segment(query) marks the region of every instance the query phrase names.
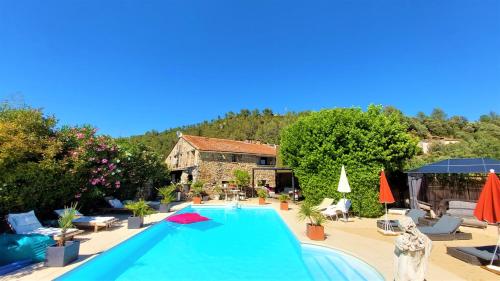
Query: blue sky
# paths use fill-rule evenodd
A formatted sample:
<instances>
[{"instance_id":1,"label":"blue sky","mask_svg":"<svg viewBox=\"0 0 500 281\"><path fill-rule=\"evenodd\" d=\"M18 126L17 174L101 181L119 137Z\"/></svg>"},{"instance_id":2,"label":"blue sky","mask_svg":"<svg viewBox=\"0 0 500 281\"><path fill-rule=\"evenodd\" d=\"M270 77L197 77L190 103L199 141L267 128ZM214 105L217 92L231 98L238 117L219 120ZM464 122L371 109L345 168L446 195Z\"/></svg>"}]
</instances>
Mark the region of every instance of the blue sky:
<instances>
[{"instance_id":1,"label":"blue sky","mask_svg":"<svg viewBox=\"0 0 500 281\"><path fill-rule=\"evenodd\" d=\"M56 115L62 124L94 124L103 133L119 136L139 134L152 129L160 130L214 118L228 111L269 107L278 112L351 106L365 107L371 103L396 106L412 116L419 111L429 112L435 107L443 108L449 115L463 115L473 120L490 111L498 111L500 103L500 0L454 0L444 1L370 0L346 1L201 0L99 1L95 0L51 1L1 0L0 5L0 99L22 97L26 103Z\"/></svg>"}]
</instances>

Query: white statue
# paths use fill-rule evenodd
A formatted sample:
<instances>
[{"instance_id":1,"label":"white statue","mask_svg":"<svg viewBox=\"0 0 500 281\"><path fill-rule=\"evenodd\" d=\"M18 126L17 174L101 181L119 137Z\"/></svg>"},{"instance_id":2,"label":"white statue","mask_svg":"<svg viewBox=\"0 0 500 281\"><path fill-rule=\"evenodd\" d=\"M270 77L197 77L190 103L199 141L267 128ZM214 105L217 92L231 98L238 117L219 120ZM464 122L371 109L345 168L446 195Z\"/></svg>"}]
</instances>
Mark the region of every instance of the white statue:
<instances>
[{"instance_id":1,"label":"white statue","mask_svg":"<svg viewBox=\"0 0 500 281\"><path fill-rule=\"evenodd\" d=\"M395 243L395 262L394 281L421 281L425 280L425 274L427 270L429 258L432 246L431 240L419 231L411 218L405 218L400 221L400 225L403 231L402 235L396 238Z\"/></svg>"}]
</instances>

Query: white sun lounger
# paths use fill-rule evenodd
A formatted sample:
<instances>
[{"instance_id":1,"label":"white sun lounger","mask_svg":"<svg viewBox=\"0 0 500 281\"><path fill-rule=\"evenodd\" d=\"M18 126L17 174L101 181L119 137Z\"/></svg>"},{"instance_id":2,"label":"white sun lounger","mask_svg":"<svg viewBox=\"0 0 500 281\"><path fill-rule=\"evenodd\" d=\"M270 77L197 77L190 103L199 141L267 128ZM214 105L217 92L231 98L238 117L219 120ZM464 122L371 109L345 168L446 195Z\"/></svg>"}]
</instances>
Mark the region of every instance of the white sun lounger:
<instances>
[{"instance_id":1,"label":"white sun lounger","mask_svg":"<svg viewBox=\"0 0 500 281\"><path fill-rule=\"evenodd\" d=\"M328 198L324 198L320 204L315 206L315 210L316 209L319 211L325 210L325 209L333 204L334 200L335 199Z\"/></svg>"},{"instance_id":2,"label":"white sun lounger","mask_svg":"<svg viewBox=\"0 0 500 281\"><path fill-rule=\"evenodd\" d=\"M76 218L73 220L73 224L78 227L92 227L94 228L94 232L97 232L99 228L103 227L107 229L112 226L112 224L118 221L118 219L114 217L94 216L85 216L78 211L76 210L75 216L76 214ZM66 209L60 209L54 211L57 215L61 217L64 213Z\"/></svg>"},{"instance_id":3,"label":"white sun lounger","mask_svg":"<svg viewBox=\"0 0 500 281\"><path fill-rule=\"evenodd\" d=\"M59 228L47 227L43 227L35 215L33 211L24 213L10 214L7 216L7 220L11 228L18 234L39 234L43 235L50 236L56 241L62 239L62 230ZM65 235L66 239L72 239L76 235L82 233L83 231L71 228L67 230Z\"/></svg>"}]
</instances>

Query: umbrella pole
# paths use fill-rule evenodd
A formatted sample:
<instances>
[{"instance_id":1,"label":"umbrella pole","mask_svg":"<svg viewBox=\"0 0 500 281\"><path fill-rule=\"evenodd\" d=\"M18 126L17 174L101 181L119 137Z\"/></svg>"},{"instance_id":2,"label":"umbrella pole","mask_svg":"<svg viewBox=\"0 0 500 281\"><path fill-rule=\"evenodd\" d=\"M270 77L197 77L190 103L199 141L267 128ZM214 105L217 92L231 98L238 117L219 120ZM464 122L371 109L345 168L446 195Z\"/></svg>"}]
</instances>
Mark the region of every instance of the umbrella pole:
<instances>
[{"instance_id":1,"label":"umbrella pole","mask_svg":"<svg viewBox=\"0 0 500 281\"><path fill-rule=\"evenodd\" d=\"M346 195L347 194L343 193L344 201L344 209L343 211L346 211ZM343 212L344 223L345 222L347 222L346 216L345 212Z\"/></svg>"}]
</instances>

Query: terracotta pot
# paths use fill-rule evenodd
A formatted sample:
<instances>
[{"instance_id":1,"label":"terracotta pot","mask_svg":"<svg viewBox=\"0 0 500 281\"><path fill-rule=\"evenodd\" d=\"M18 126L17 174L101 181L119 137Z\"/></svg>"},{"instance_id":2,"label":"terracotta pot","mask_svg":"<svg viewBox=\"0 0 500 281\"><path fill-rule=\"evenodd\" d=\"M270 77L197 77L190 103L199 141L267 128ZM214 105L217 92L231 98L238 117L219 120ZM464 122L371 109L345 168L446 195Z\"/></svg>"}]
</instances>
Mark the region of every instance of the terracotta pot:
<instances>
[{"instance_id":1,"label":"terracotta pot","mask_svg":"<svg viewBox=\"0 0 500 281\"><path fill-rule=\"evenodd\" d=\"M263 198L259 197L259 205L265 205L266 204L265 199L266 198Z\"/></svg>"},{"instance_id":2,"label":"terracotta pot","mask_svg":"<svg viewBox=\"0 0 500 281\"><path fill-rule=\"evenodd\" d=\"M288 207L288 202L281 202L280 205L280 210L286 210L290 209Z\"/></svg>"},{"instance_id":3,"label":"terracotta pot","mask_svg":"<svg viewBox=\"0 0 500 281\"><path fill-rule=\"evenodd\" d=\"M307 224L307 231L306 233L308 237L312 240L316 240L320 241L325 240L324 229L324 227L310 224Z\"/></svg>"},{"instance_id":4,"label":"terracotta pot","mask_svg":"<svg viewBox=\"0 0 500 281\"><path fill-rule=\"evenodd\" d=\"M194 197L193 199L193 203L196 204L201 204L202 198L200 197Z\"/></svg>"}]
</instances>

